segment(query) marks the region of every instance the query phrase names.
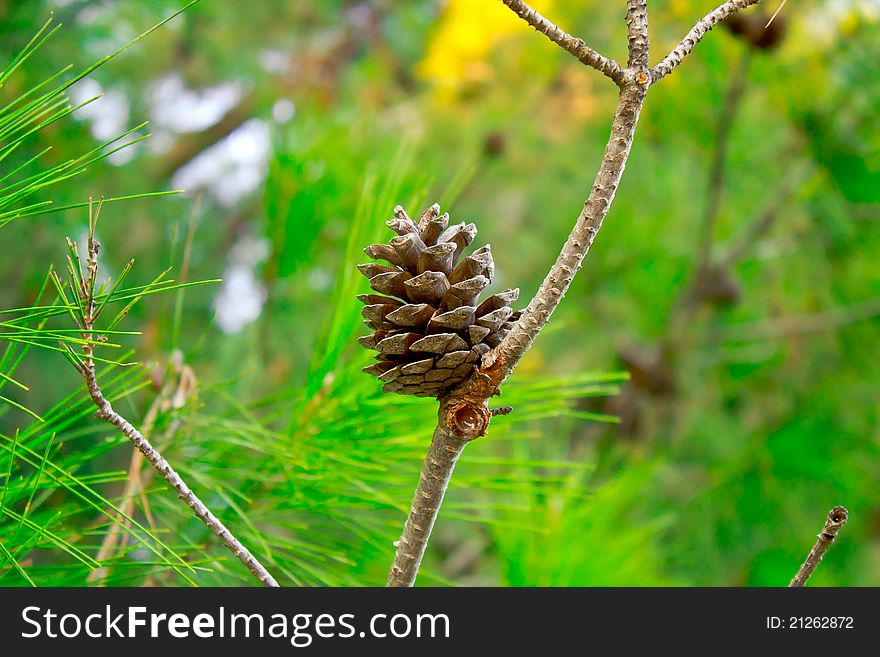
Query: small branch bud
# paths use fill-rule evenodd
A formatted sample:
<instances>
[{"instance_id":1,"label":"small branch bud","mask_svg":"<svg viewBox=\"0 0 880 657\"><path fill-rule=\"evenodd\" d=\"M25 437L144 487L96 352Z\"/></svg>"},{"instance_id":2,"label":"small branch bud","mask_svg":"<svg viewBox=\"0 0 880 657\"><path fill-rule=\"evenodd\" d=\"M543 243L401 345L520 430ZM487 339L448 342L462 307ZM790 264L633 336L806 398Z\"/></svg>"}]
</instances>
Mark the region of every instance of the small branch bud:
<instances>
[{"instance_id":1,"label":"small branch bud","mask_svg":"<svg viewBox=\"0 0 880 657\"><path fill-rule=\"evenodd\" d=\"M512 406L497 407L499 408L490 409L490 413L492 417L499 415L509 415L513 410Z\"/></svg>"}]
</instances>

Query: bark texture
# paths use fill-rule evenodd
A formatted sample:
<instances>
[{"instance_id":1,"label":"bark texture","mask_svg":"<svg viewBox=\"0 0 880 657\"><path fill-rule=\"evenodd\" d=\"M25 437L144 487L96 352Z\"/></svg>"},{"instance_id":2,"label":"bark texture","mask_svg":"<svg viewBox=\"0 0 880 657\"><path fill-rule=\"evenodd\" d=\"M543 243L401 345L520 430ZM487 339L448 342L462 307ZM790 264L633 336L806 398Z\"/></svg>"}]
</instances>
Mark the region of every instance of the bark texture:
<instances>
[{"instance_id":1,"label":"bark texture","mask_svg":"<svg viewBox=\"0 0 880 657\"><path fill-rule=\"evenodd\" d=\"M441 423L436 429L420 476L420 480L413 499L411 509L400 538L396 545L397 549L387 582L388 587L410 587L414 584L429 538L455 466L468 441L457 436Z\"/></svg>"},{"instance_id":2,"label":"bark texture","mask_svg":"<svg viewBox=\"0 0 880 657\"><path fill-rule=\"evenodd\" d=\"M628 68L647 68L649 64L649 40L647 10L647 0L627 0L627 7L626 20L628 31Z\"/></svg>"}]
</instances>

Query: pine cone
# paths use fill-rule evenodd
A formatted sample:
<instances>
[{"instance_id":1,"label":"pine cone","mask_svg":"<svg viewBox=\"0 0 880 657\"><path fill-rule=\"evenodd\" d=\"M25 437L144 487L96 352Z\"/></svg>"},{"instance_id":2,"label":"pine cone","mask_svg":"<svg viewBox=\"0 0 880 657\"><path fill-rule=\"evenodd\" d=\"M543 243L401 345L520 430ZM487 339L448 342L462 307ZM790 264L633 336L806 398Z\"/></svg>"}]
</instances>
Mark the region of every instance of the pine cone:
<instances>
[{"instance_id":1,"label":"pine cone","mask_svg":"<svg viewBox=\"0 0 880 657\"><path fill-rule=\"evenodd\" d=\"M398 235L388 244L373 244L364 250L371 258L388 262L357 265L358 269L369 279L370 287L379 294L364 294L357 297L365 304L362 313L372 333L357 340L361 345L378 352L376 363L362 370L384 382L383 391L429 397L441 396L469 376L484 354L504 338L520 315L509 306L519 295L519 289L506 290L479 302L480 293L489 285L494 274L494 264L488 243L457 262L478 233L475 225L462 223L450 227L448 214L439 215L439 205L433 204L414 222L399 205L394 209L394 218L385 223Z\"/></svg>"},{"instance_id":2,"label":"pine cone","mask_svg":"<svg viewBox=\"0 0 880 657\"><path fill-rule=\"evenodd\" d=\"M745 15L737 13L732 14L724 21L724 25L729 29L731 33L748 42L752 47L762 50L771 50L780 45L786 34L787 28L785 16L777 16L768 25L768 15L762 12L757 12L752 14Z\"/></svg>"}]
</instances>

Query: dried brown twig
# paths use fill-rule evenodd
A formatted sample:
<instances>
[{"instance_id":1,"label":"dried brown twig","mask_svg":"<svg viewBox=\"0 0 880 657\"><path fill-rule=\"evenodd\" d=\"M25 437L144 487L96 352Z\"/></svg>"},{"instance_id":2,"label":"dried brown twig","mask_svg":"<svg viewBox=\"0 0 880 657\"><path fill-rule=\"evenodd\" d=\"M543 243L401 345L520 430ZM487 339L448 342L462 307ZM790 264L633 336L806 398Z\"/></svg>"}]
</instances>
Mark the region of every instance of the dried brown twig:
<instances>
[{"instance_id":1,"label":"dried brown twig","mask_svg":"<svg viewBox=\"0 0 880 657\"><path fill-rule=\"evenodd\" d=\"M580 39L569 35L520 0L501 1L529 24L585 64L598 70L613 80L620 90L609 139L593 186L568 238L541 286L510 332L495 349L487 354L472 376L440 400L438 423L403 532L399 541L388 579L388 586L413 586L436 518L455 465L467 442L485 434L492 416L487 404L524 356L561 301L588 252L607 214L622 176L634 139L637 122L649 88L677 67L711 27L738 10L757 4L758 0L734 0L726 2L698 22L672 52L652 69L649 62L650 49L646 0L626 0L628 56L626 69L591 49Z\"/></svg>"},{"instance_id":2,"label":"dried brown twig","mask_svg":"<svg viewBox=\"0 0 880 657\"><path fill-rule=\"evenodd\" d=\"M89 211L89 227L85 271L78 258L70 264L73 277L71 283L79 301L77 305L79 314L74 320L83 336L82 359L76 362L76 367L84 379L90 397L98 409L95 416L114 426L125 435L152 466L177 492L179 497L208 528L248 569L260 582L269 587L278 587L278 583L266 569L193 492L179 475L137 428L115 410L104 395L97 380L94 358L94 348L100 337L96 338L95 324L103 308L95 302L100 243L95 238L95 228L100 209L100 203L96 212ZM56 286L61 290L61 283L56 274L54 278Z\"/></svg>"},{"instance_id":3,"label":"dried brown twig","mask_svg":"<svg viewBox=\"0 0 880 657\"><path fill-rule=\"evenodd\" d=\"M835 539L838 533L848 519L848 510L842 506L837 506L828 513L828 517L822 530L818 535L816 542L803 564L789 585L789 587L803 587L814 571Z\"/></svg>"}]
</instances>

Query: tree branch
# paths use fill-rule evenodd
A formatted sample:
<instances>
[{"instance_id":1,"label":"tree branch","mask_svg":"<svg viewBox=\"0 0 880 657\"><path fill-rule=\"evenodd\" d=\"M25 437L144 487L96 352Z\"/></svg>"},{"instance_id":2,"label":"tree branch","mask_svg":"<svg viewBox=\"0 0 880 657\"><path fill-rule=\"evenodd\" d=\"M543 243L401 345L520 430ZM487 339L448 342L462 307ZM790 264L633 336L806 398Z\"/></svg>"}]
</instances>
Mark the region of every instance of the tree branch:
<instances>
[{"instance_id":1,"label":"tree branch","mask_svg":"<svg viewBox=\"0 0 880 657\"><path fill-rule=\"evenodd\" d=\"M641 65L626 71L583 45L582 41L568 35L519 0L501 0L514 12L584 63L600 70L620 86L619 99L603 159L588 198L565 245L537 293L505 339L483 358L481 367L468 379L440 401L440 410L431 448L425 460L411 510L399 542L388 581L388 586L412 586L456 461L467 442L485 434L492 414L487 403L511 373L547 322L565 294L600 228L613 200L631 148L640 111L647 93L650 77ZM627 17L630 35L631 57L638 62L646 61L648 44L645 2L631 0Z\"/></svg>"},{"instance_id":2,"label":"tree branch","mask_svg":"<svg viewBox=\"0 0 880 657\"><path fill-rule=\"evenodd\" d=\"M667 75L679 65L692 51L695 46L712 27L725 19L732 14L758 3L761 0L729 0L708 14L702 19L696 23L678 45L660 62L650 69L652 83L655 83Z\"/></svg>"},{"instance_id":3,"label":"tree branch","mask_svg":"<svg viewBox=\"0 0 880 657\"><path fill-rule=\"evenodd\" d=\"M589 48L579 39L567 34L520 0L501 0L515 13L555 43L578 58L581 62L602 72L619 86L620 94L605 152L590 193L563 248L539 289L510 331L498 346L484 356L481 364L468 379L440 400L440 412L431 447L424 463L419 485L397 549L388 581L388 586L409 586L413 584L454 466L466 443L486 433L492 413L488 408L488 400L499 393L499 387L508 378L560 303L589 250L610 208L632 146L640 112L655 74L653 69L648 70L649 46L646 0L627 0L627 14L629 57L626 69ZM708 28L736 9L759 1L740 0L728 4L735 8L723 11L721 7L706 18L702 30L680 54L673 52L657 80L674 68Z\"/></svg>"},{"instance_id":4,"label":"tree branch","mask_svg":"<svg viewBox=\"0 0 880 657\"><path fill-rule=\"evenodd\" d=\"M482 367L449 396L443 398L431 448L425 460L411 510L400 539L388 581L388 586L412 586L456 461L467 442L485 434L492 412L488 409L487 400L494 395L528 349L563 297L604 220L620 180L633 141L636 124L647 90L647 75L630 76L622 89L605 154L591 192L568 240L541 287L508 336L491 352L484 357Z\"/></svg>"},{"instance_id":5,"label":"tree branch","mask_svg":"<svg viewBox=\"0 0 880 657\"><path fill-rule=\"evenodd\" d=\"M521 0L502 0L509 8L538 31L586 65L596 69L620 85L624 77L623 70L617 62L602 55L585 44L583 40L567 33L533 9L527 4Z\"/></svg>"},{"instance_id":6,"label":"tree branch","mask_svg":"<svg viewBox=\"0 0 880 657\"><path fill-rule=\"evenodd\" d=\"M648 27L647 8L647 0L627 0L626 22L628 29L628 67L648 69L650 52Z\"/></svg>"},{"instance_id":7,"label":"tree branch","mask_svg":"<svg viewBox=\"0 0 880 657\"><path fill-rule=\"evenodd\" d=\"M90 214L86 269L85 273L80 266L78 279L82 284L74 286L80 301L81 317L80 321L84 342L82 349L83 361L78 368L85 380L86 387L93 402L98 409L95 415L120 430L144 456L147 460L177 492L179 497L208 528L248 569L258 580L268 587L279 587L278 583L264 567L223 524L193 492L180 476L140 432L128 421L114 410L104 395L97 380L93 356L95 342L93 338L95 321L100 311L96 306L94 297L98 268L99 243L94 236L97 213L92 217L90 206Z\"/></svg>"},{"instance_id":8,"label":"tree branch","mask_svg":"<svg viewBox=\"0 0 880 657\"><path fill-rule=\"evenodd\" d=\"M589 250L608 212L621 178L633 141L639 114L647 92L647 85L632 79L622 89L602 162L587 200L562 250L539 289L508 335L495 349L484 356L482 370L498 387L508 377L546 324L561 301Z\"/></svg>"},{"instance_id":9,"label":"tree branch","mask_svg":"<svg viewBox=\"0 0 880 657\"><path fill-rule=\"evenodd\" d=\"M842 506L837 506L830 511L822 530L818 535L818 539L801 567L790 583L788 587L803 587L812 574L835 539L839 531L848 520L848 510Z\"/></svg>"},{"instance_id":10,"label":"tree branch","mask_svg":"<svg viewBox=\"0 0 880 657\"><path fill-rule=\"evenodd\" d=\"M413 499L411 509L399 541L395 544L397 549L387 582L388 587L409 587L413 585L431 533L456 463L468 441L462 439L438 423L420 476L420 480Z\"/></svg>"},{"instance_id":11,"label":"tree branch","mask_svg":"<svg viewBox=\"0 0 880 657\"><path fill-rule=\"evenodd\" d=\"M207 149L223 140L254 116L255 102L253 95L248 95L243 98L218 121L206 129L199 132L182 134L157 164L156 171L157 176L163 178L169 178L177 171Z\"/></svg>"}]
</instances>

